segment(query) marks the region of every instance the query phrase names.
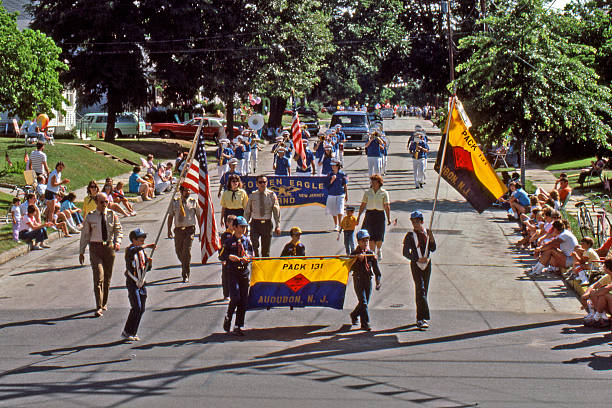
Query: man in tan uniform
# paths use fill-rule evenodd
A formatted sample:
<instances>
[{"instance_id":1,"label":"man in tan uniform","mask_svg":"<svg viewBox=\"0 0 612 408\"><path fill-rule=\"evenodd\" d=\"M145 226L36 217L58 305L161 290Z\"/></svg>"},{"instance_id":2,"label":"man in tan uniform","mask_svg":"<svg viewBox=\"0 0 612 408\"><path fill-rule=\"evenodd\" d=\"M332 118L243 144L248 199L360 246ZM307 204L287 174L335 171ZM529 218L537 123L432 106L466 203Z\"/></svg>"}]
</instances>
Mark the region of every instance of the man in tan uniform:
<instances>
[{"instance_id":1,"label":"man in tan uniform","mask_svg":"<svg viewBox=\"0 0 612 408\"><path fill-rule=\"evenodd\" d=\"M173 238L172 228L173 220L175 223L174 234L175 250L182 267L182 277L184 283L189 282L190 272L191 250L193 240L195 235L196 217L200 217L201 210L196 199L190 196L190 190L182 186L180 188L180 197L174 199L170 207L168 219L168 238Z\"/></svg>"},{"instance_id":2,"label":"man in tan uniform","mask_svg":"<svg viewBox=\"0 0 612 408\"><path fill-rule=\"evenodd\" d=\"M79 263L83 265L85 249L89 244L91 266L93 271L94 292L96 303L95 317L100 317L107 308L107 303L115 256L115 252L120 249L122 234L122 227L116 213L108 209L108 197L103 193L98 193L96 197L96 210L92 211L86 215L81 232L79 255Z\"/></svg>"},{"instance_id":3,"label":"man in tan uniform","mask_svg":"<svg viewBox=\"0 0 612 408\"><path fill-rule=\"evenodd\" d=\"M250 235L256 258L260 256L259 248L261 240L261 256L266 257L270 257L270 248L273 229L273 218L275 223L274 232L278 237L281 233L280 226L280 207L278 199L275 193L267 188L267 178L264 174L256 177L257 191L253 192L250 197L246 207L244 216L246 220L250 222L251 229Z\"/></svg>"}]
</instances>

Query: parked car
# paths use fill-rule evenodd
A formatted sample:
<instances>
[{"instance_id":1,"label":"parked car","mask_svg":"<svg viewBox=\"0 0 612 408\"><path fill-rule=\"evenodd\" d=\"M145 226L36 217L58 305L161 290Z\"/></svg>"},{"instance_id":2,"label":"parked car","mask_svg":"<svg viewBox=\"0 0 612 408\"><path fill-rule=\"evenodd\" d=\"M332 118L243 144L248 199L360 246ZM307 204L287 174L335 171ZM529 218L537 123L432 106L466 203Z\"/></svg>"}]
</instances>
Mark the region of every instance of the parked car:
<instances>
[{"instance_id":1,"label":"parked car","mask_svg":"<svg viewBox=\"0 0 612 408\"><path fill-rule=\"evenodd\" d=\"M115 125L115 137L132 136L141 136L149 133L150 131L147 125L141 117L137 113L118 113ZM106 131L108 113L86 113L77 123L77 128L84 132L102 132Z\"/></svg>"},{"instance_id":2,"label":"parked car","mask_svg":"<svg viewBox=\"0 0 612 408\"><path fill-rule=\"evenodd\" d=\"M396 115L395 110L392 108L385 108L380 111L380 116L384 119L395 119Z\"/></svg>"},{"instance_id":3,"label":"parked car","mask_svg":"<svg viewBox=\"0 0 612 408\"><path fill-rule=\"evenodd\" d=\"M190 140L194 138L200 123L201 117L196 117L183 123L153 123L151 126L152 135L158 135L163 138L172 138ZM222 123L218 118L203 118L204 122L202 126L202 133L204 136L205 140L211 140L215 141L226 135L227 126ZM234 126L234 135L238 135L239 129Z\"/></svg>"},{"instance_id":4,"label":"parked car","mask_svg":"<svg viewBox=\"0 0 612 408\"><path fill-rule=\"evenodd\" d=\"M344 144L344 150L353 149L361 151L364 147L368 140L371 129L371 125L368 116L365 112L357 111L338 111L333 114L331 120L330 127L333 127L339 123L342 127L342 131L346 134L346 141Z\"/></svg>"}]
</instances>

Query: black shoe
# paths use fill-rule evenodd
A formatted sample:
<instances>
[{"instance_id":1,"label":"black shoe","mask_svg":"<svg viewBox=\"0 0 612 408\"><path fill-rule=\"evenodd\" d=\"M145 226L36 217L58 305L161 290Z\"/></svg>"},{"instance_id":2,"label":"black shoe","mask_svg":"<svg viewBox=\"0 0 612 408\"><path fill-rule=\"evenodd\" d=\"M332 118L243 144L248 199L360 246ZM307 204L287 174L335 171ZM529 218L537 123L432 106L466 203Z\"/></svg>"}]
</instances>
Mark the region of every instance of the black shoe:
<instances>
[{"instance_id":1,"label":"black shoe","mask_svg":"<svg viewBox=\"0 0 612 408\"><path fill-rule=\"evenodd\" d=\"M421 183L420 186L420 188L423 188L423 183Z\"/></svg>"},{"instance_id":2,"label":"black shoe","mask_svg":"<svg viewBox=\"0 0 612 408\"><path fill-rule=\"evenodd\" d=\"M187 277L183 277L183 283L187 283L189 282L189 278Z\"/></svg>"},{"instance_id":3,"label":"black shoe","mask_svg":"<svg viewBox=\"0 0 612 408\"><path fill-rule=\"evenodd\" d=\"M351 323L353 326L358 324L358 317L354 316L351 313L350 317L351 319Z\"/></svg>"},{"instance_id":4,"label":"black shoe","mask_svg":"<svg viewBox=\"0 0 612 408\"><path fill-rule=\"evenodd\" d=\"M231 319L226 315L224 318L223 327L224 331L228 333L230 332L231 324Z\"/></svg>"},{"instance_id":5,"label":"black shoe","mask_svg":"<svg viewBox=\"0 0 612 408\"><path fill-rule=\"evenodd\" d=\"M245 334L240 327L235 327L233 331L233 334L239 336L245 336Z\"/></svg>"},{"instance_id":6,"label":"black shoe","mask_svg":"<svg viewBox=\"0 0 612 408\"><path fill-rule=\"evenodd\" d=\"M426 320L418 320L416 324L418 329L423 330L427 330L429 327L429 325Z\"/></svg>"},{"instance_id":7,"label":"black shoe","mask_svg":"<svg viewBox=\"0 0 612 408\"><path fill-rule=\"evenodd\" d=\"M365 331L369 331L368 332L372 330L369 324L368 323L364 323L361 325L361 329Z\"/></svg>"}]
</instances>

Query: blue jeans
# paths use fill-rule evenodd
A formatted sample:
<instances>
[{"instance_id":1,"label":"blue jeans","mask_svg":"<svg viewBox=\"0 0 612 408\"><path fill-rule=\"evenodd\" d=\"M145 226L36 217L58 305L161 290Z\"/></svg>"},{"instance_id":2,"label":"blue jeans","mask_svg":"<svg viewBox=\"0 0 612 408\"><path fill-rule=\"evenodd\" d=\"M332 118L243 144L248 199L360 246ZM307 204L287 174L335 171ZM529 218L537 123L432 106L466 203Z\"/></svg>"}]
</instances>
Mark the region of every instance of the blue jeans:
<instances>
[{"instance_id":1,"label":"blue jeans","mask_svg":"<svg viewBox=\"0 0 612 408\"><path fill-rule=\"evenodd\" d=\"M129 315L124 328L124 332L128 335L132 336L136 335L143 314L145 310L145 306L147 295L146 287L138 288L135 282L131 278L127 277L126 280L126 286L128 291L128 295L131 308Z\"/></svg>"},{"instance_id":2,"label":"blue jeans","mask_svg":"<svg viewBox=\"0 0 612 408\"><path fill-rule=\"evenodd\" d=\"M72 214L72 218L77 225L82 224L84 220L83 217L80 212L77 212Z\"/></svg>"},{"instance_id":3,"label":"blue jeans","mask_svg":"<svg viewBox=\"0 0 612 408\"><path fill-rule=\"evenodd\" d=\"M243 327L244 323L248 299L249 283L249 275L242 275L230 270L227 271L228 276L228 280L230 301L228 306L227 315L231 322L235 310L236 314L235 327Z\"/></svg>"},{"instance_id":4,"label":"blue jeans","mask_svg":"<svg viewBox=\"0 0 612 408\"><path fill-rule=\"evenodd\" d=\"M351 318L360 317L361 326L369 322L368 305L372 290L372 284L371 277L366 278L353 275L354 288L358 301L358 303L354 310L351 313Z\"/></svg>"},{"instance_id":5,"label":"blue jeans","mask_svg":"<svg viewBox=\"0 0 612 408\"><path fill-rule=\"evenodd\" d=\"M355 250L354 231L355 230L344 230L344 243L347 256L348 255L349 255Z\"/></svg>"}]
</instances>

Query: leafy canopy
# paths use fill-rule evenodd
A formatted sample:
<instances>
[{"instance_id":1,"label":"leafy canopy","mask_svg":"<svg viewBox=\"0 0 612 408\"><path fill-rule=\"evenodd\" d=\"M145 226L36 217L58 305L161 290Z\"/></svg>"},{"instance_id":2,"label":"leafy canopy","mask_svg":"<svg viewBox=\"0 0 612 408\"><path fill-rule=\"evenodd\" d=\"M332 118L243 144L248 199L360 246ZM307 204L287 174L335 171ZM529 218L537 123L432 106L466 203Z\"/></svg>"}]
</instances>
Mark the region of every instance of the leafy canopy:
<instances>
[{"instance_id":1,"label":"leafy canopy","mask_svg":"<svg viewBox=\"0 0 612 408\"><path fill-rule=\"evenodd\" d=\"M31 118L38 113L46 113L51 116L51 110L61 110L63 101L62 92L63 88L59 81L59 74L68 67L59 60L61 49L55 45L52 39L40 32L28 29L19 32L16 22L16 13L7 13L0 0L0 111L8 111L9 115L16 115L23 119Z\"/></svg>"}]
</instances>

